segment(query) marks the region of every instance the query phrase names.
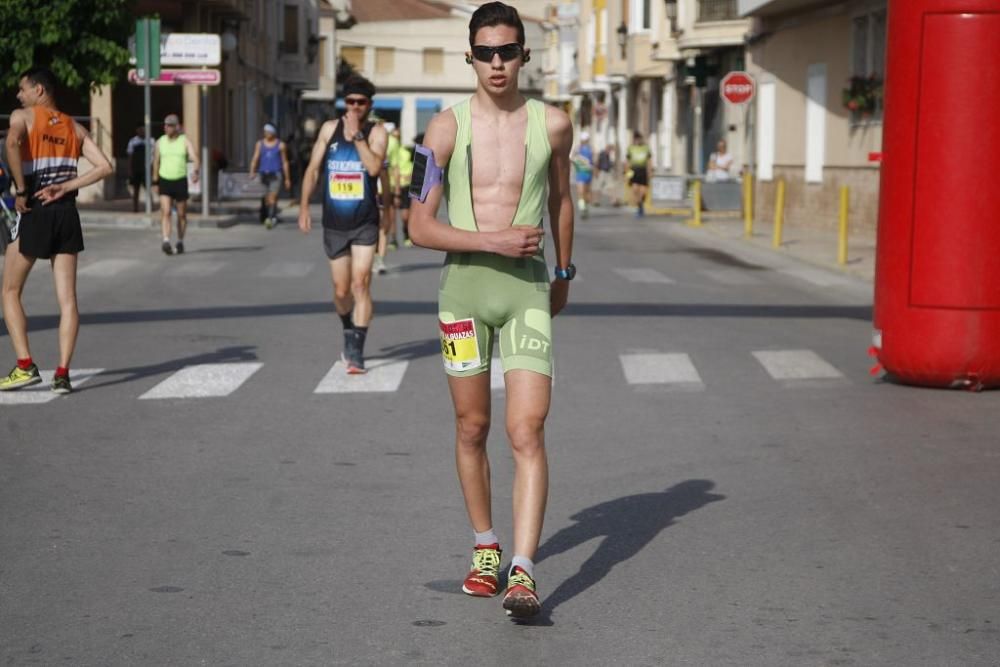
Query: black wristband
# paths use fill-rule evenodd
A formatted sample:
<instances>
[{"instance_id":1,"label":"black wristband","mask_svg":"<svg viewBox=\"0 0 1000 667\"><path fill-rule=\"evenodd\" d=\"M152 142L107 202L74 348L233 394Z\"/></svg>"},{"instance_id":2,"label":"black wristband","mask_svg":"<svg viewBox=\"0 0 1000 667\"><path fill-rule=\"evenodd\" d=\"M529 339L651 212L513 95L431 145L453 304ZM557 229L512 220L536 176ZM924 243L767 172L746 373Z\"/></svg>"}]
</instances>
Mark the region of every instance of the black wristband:
<instances>
[{"instance_id":1,"label":"black wristband","mask_svg":"<svg viewBox=\"0 0 1000 667\"><path fill-rule=\"evenodd\" d=\"M23 190L15 190L15 197L20 198L26 197L28 193L26 188Z\"/></svg>"}]
</instances>

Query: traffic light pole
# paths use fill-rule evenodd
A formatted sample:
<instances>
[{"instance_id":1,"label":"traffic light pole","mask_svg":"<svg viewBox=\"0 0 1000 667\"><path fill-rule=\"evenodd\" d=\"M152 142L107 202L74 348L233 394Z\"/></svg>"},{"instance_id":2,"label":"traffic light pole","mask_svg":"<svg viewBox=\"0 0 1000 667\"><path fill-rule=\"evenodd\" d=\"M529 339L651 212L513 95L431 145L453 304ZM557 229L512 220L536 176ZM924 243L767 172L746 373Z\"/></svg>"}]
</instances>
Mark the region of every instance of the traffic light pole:
<instances>
[{"instance_id":1,"label":"traffic light pole","mask_svg":"<svg viewBox=\"0 0 1000 667\"><path fill-rule=\"evenodd\" d=\"M145 66L143 74L144 90L144 120L145 136L143 140L147 143L144 147L145 161L146 215L151 217L152 211L152 194L151 190L152 182L151 166L153 157L150 143L151 139L151 69L150 65L152 56L151 52L149 19L142 19L146 24L144 44L137 46L145 51Z\"/></svg>"}]
</instances>

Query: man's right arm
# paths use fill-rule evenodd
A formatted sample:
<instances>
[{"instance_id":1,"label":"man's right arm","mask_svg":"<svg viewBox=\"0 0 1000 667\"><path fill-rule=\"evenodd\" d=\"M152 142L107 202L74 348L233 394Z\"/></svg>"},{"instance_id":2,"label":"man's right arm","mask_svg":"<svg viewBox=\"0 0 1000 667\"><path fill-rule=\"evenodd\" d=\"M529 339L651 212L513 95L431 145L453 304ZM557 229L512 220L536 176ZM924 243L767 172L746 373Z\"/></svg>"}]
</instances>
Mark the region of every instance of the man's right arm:
<instances>
[{"instance_id":1,"label":"man's right arm","mask_svg":"<svg viewBox=\"0 0 1000 667\"><path fill-rule=\"evenodd\" d=\"M15 193L26 190L26 182L24 178L21 159L20 146L21 141L27 139L26 115L23 110L17 109L10 116L10 127L6 139L6 148L7 160ZM28 210L26 196L15 198L15 207L17 211L22 212Z\"/></svg>"},{"instance_id":2,"label":"man's right arm","mask_svg":"<svg viewBox=\"0 0 1000 667\"><path fill-rule=\"evenodd\" d=\"M542 229L530 227L513 227L497 232L487 232L460 230L450 225L440 223L435 217L443 194L443 182L432 188L423 202L416 199L412 200L409 227L410 237L414 244L427 248L449 252L490 252L512 257L531 257L537 252L543 233ZM457 125L454 115L449 109L436 115L431 121L425 133L424 146L433 152L434 160L441 168L445 168L453 153Z\"/></svg>"},{"instance_id":3,"label":"man's right arm","mask_svg":"<svg viewBox=\"0 0 1000 667\"><path fill-rule=\"evenodd\" d=\"M255 177L259 160L260 154L260 141L255 143L254 150L250 165L249 172L249 176L252 180Z\"/></svg>"},{"instance_id":4,"label":"man's right arm","mask_svg":"<svg viewBox=\"0 0 1000 667\"><path fill-rule=\"evenodd\" d=\"M326 147L332 137L338 121L333 120L324 122L321 128L313 147L308 165L302 177L298 225L301 231L305 234L311 230L311 218L309 210L309 201L317 182L321 165L326 153Z\"/></svg>"}]
</instances>

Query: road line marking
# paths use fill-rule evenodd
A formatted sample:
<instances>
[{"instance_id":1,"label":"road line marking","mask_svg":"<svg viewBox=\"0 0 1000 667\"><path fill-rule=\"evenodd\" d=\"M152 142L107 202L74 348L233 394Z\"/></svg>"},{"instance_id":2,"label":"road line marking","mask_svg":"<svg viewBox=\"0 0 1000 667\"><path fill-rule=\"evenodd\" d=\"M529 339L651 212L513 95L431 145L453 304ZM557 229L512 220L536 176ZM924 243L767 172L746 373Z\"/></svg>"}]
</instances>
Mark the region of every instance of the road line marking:
<instances>
[{"instance_id":1,"label":"road line marking","mask_svg":"<svg viewBox=\"0 0 1000 667\"><path fill-rule=\"evenodd\" d=\"M40 370L42 382L38 384L23 389L5 392L0 392L0 405L29 404L44 404L60 396L52 393L50 387L54 374L54 370ZM75 389L103 371L105 369L71 369L70 375L72 384Z\"/></svg>"},{"instance_id":2,"label":"road line marking","mask_svg":"<svg viewBox=\"0 0 1000 667\"><path fill-rule=\"evenodd\" d=\"M848 282L847 278L830 271L806 267L791 268L779 269L781 273L797 278L815 285L824 287L842 284Z\"/></svg>"},{"instance_id":3,"label":"road line marking","mask_svg":"<svg viewBox=\"0 0 1000 667\"><path fill-rule=\"evenodd\" d=\"M261 277L274 278L299 278L307 276L313 270L314 264L310 262L283 261L271 263L260 273Z\"/></svg>"},{"instance_id":4,"label":"road line marking","mask_svg":"<svg viewBox=\"0 0 1000 667\"><path fill-rule=\"evenodd\" d=\"M183 367L139 397L141 399L195 398L227 396L232 393L261 368L263 364L258 362L237 362L231 363L202 364Z\"/></svg>"},{"instance_id":5,"label":"road line marking","mask_svg":"<svg viewBox=\"0 0 1000 667\"><path fill-rule=\"evenodd\" d=\"M78 271L78 275L92 277L113 277L124 271L141 265L142 261L134 259L110 258L97 261L82 268Z\"/></svg>"},{"instance_id":6,"label":"road line marking","mask_svg":"<svg viewBox=\"0 0 1000 667\"><path fill-rule=\"evenodd\" d=\"M780 381L795 380L831 379L840 379L844 377L842 373L811 350L780 350L778 351L755 351L751 353L773 378Z\"/></svg>"},{"instance_id":7,"label":"road line marking","mask_svg":"<svg viewBox=\"0 0 1000 667\"><path fill-rule=\"evenodd\" d=\"M409 363L405 360L388 358L384 359L365 359L367 373L360 375L347 375L345 366L342 361L337 361L315 389L314 393L325 394L334 393L339 394L348 393L393 392L398 390Z\"/></svg>"},{"instance_id":8,"label":"road line marking","mask_svg":"<svg viewBox=\"0 0 1000 667\"><path fill-rule=\"evenodd\" d=\"M694 388L704 387L701 377L687 354L679 353L630 353L618 355L627 381L631 385L648 385L653 384L684 385Z\"/></svg>"},{"instance_id":9,"label":"road line marking","mask_svg":"<svg viewBox=\"0 0 1000 667\"><path fill-rule=\"evenodd\" d=\"M169 277L205 277L213 275L223 268L227 264L224 262L201 260L176 259L167 261L178 262L165 271L165 275Z\"/></svg>"},{"instance_id":10,"label":"road line marking","mask_svg":"<svg viewBox=\"0 0 1000 667\"><path fill-rule=\"evenodd\" d=\"M674 283L674 280L654 269L648 268L617 268L613 271L630 282L641 283L647 283L670 284Z\"/></svg>"},{"instance_id":11,"label":"road line marking","mask_svg":"<svg viewBox=\"0 0 1000 667\"><path fill-rule=\"evenodd\" d=\"M755 275L754 271L743 269L728 268L726 269L703 269L698 272L703 274L715 282L725 285L740 286L761 285L762 281L759 276Z\"/></svg>"}]
</instances>

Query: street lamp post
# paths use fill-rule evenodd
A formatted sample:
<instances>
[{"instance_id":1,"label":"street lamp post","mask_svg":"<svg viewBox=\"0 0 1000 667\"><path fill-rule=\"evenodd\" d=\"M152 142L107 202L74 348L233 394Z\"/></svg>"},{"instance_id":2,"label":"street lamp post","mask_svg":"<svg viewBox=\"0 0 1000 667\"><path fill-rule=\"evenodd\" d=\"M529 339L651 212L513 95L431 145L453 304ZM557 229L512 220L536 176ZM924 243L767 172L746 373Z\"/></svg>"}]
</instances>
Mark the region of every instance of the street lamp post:
<instances>
[{"instance_id":1,"label":"street lamp post","mask_svg":"<svg viewBox=\"0 0 1000 667\"><path fill-rule=\"evenodd\" d=\"M617 42L619 46L622 60L626 58L626 48L627 44L628 28L625 22L623 20L616 30L617 38Z\"/></svg>"}]
</instances>

